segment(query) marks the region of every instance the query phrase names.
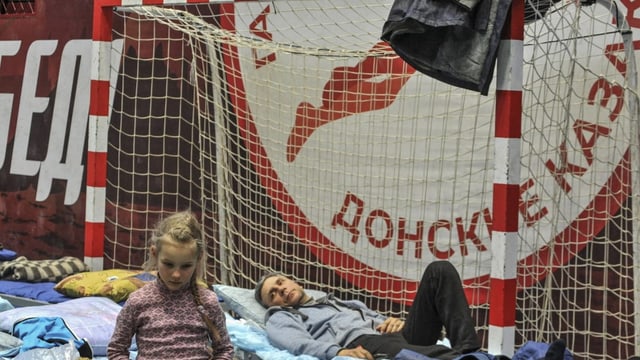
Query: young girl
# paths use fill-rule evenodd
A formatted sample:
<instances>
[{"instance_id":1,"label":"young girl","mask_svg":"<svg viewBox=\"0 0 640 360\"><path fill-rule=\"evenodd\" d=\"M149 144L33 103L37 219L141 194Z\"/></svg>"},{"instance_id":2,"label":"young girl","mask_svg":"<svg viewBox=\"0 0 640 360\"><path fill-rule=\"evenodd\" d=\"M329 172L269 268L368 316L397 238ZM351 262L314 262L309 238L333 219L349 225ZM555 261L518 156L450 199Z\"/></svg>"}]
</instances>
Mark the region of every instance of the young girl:
<instances>
[{"instance_id":1,"label":"young girl","mask_svg":"<svg viewBox=\"0 0 640 360\"><path fill-rule=\"evenodd\" d=\"M207 359L232 360L234 353L226 327L224 314L214 293L207 288L203 280L205 246L200 225L191 212L178 212L159 222L150 239L149 257L145 265L145 270L157 270L157 279L131 294L118 316L115 329L108 347L108 358L112 360L129 360L129 350L134 334L137 345L137 360L154 359Z\"/></svg>"}]
</instances>

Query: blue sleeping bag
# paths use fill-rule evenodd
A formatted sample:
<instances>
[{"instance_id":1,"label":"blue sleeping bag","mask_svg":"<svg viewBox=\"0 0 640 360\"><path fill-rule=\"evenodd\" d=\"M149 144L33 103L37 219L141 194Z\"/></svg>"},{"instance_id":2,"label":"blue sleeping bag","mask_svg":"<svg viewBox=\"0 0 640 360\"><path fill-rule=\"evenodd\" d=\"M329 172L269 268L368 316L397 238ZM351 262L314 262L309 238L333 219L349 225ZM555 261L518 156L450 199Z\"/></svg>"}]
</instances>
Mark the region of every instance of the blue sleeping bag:
<instances>
[{"instance_id":1,"label":"blue sleeping bag","mask_svg":"<svg viewBox=\"0 0 640 360\"><path fill-rule=\"evenodd\" d=\"M393 360L437 360L439 359L432 358L408 349L403 349L395 356ZM478 351L476 352L465 354L455 358L454 360L494 360L494 356L487 353Z\"/></svg>"},{"instance_id":2,"label":"blue sleeping bag","mask_svg":"<svg viewBox=\"0 0 640 360\"><path fill-rule=\"evenodd\" d=\"M516 352L512 358L512 360L544 360L546 355L550 348L552 344L544 343L540 342L528 341ZM573 356L569 350L564 347L564 343L562 343L562 347L564 350L564 357L562 357L562 360L573 360ZM562 340L557 340L554 344L559 345Z\"/></svg>"},{"instance_id":3,"label":"blue sleeping bag","mask_svg":"<svg viewBox=\"0 0 640 360\"><path fill-rule=\"evenodd\" d=\"M552 344L530 341L526 342L514 355L511 360L545 360L545 356L547 356L550 348L554 345L556 351L560 348L564 353L560 360L574 360L571 352L567 350L563 340L557 340ZM437 360L410 350L405 349L397 354L394 360ZM457 357L453 360L495 360L496 356L483 352L474 352ZM555 360L560 354L559 352L551 359Z\"/></svg>"}]
</instances>

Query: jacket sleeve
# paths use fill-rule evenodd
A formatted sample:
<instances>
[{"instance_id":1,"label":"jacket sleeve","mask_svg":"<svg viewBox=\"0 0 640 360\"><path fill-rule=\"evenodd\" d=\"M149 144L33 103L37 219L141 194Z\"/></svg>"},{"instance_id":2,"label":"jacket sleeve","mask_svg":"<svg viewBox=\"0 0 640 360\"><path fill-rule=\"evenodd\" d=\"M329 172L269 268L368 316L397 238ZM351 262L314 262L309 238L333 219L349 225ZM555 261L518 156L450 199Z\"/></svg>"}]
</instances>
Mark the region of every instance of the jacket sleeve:
<instances>
[{"instance_id":1,"label":"jacket sleeve","mask_svg":"<svg viewBox=\"0 0 640 360\"><path fill-rule=\"evenodd\" d=\"M362 302L358 300L346 300L342 303L353 309L358 309L366 316L374 320L375 325L379 325L387 319L387 317L369 308Z\"/></svg>"},{"instance_id":2,"label":"jacket sleeve","mask_svg":"<svg viewBox=\"0 0 640 360\"><path fill-rule=\"evenodd\" d=\"M232 360L234 356L234 348L231 342L227 327L226 326L226 319L223 311L214 293L209 290L207 302L208 313L214 326L215 326L219 333L220 339L220 343L214 344L213 353L213 358L219 360Z\"/></svg>"},{"instance_id":3,"label":"jacket sleeve","mask_svg":"<svg viewBox=\"0 0 640 360\"><path fill-rule=\"evenodd\" d=\"M132 338L134 334L135 328L134 306L127 302L118 314L113 334L107 348L108 360L129 360L129 347L131 346Z\"/></svg>"},{"instance_id":4,"label":"jacket sleeve","mask_svg":"<svg viewBox=\"0 0 640 360\"><path fill-rule=\"evenodd\" d=\"M280 349L284 349L297 356L305 354L316 357L321 360L329 360L336 356L341 347L338 343L328 343L314 339L306 329L304 324L300 316L286 311L279 311L272 314L267 321L266 329L268 337L272 344Z\"/></svg>"}]
</instances>

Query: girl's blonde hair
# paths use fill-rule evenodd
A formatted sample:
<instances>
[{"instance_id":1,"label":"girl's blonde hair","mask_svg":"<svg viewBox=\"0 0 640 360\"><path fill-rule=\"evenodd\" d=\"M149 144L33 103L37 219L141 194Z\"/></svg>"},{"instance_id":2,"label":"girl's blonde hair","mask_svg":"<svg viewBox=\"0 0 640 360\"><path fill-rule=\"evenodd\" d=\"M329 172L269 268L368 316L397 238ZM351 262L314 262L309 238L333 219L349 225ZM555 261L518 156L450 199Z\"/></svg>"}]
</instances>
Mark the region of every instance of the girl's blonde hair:
<instances>
[{"instance_id":1,"label":"girl's blonde hair","mask_svg":"<svg viewBox=\"0 0 640 360\"><path fill-rule=\"evenodd\" d=\"M158 222L150 237L149 252L147 259L143 266L144 270L149 271L157 270L157 259L151 255L151 248L156 248L156 254L160 252L163 245L166 241L171 241L183 244L187 244L194 243L196 247L196 255L197 261L196 268L194 275L196 281L204 281L205 275L205 265L206 259L204 255L206 247L201 226L198 220L191 211L182 211L171 215Z\"/></svg>"},{"instance_id":2,"label":"girl's blonde hair","mask_svg":"<svg viewBox=\"0 0 640 360\"><path fill-rule=\"evenodd\" d=\"M182 211L171 215L165 218L158 223L150 236L149 253L143 267L147 271L157 270L157 257L152 256L151 248L155 246L156 254L159 254L164 243L168 241L172 241L182 244L187 244L194 243L196 248L196 268L193 275L190 288L194 298L197 308L205 323L213 340L217 342L221 340L219 331L205 313L198 288L201 287L208 288L205 279L205 274L206 256L204 256L206 249L206 244L203 235L202 228L198 220L192 212L188 211Z\"/></svg>"}]
</instances>

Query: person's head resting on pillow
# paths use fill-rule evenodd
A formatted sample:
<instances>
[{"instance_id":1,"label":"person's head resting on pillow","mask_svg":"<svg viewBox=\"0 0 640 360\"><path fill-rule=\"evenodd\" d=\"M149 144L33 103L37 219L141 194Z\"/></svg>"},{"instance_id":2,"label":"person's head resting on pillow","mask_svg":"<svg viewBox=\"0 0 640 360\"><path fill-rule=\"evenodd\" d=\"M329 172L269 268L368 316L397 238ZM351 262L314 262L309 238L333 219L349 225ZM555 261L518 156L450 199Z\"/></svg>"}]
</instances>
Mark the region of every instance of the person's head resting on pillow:
<instances>
[{"instance_id":1,"label":"person's head resting on pillow","mask_svg":"<svg viewBox=\"0 0 640 360\"><path fill-rule=\"evenodd\" d=\"M256 301L266 308L274 306L291 307L295 307L303 304L313 299L304 290L300 284L281 273L275 272L265 274L256 285L254 294Z\"/></svg>"}]
</instances>

